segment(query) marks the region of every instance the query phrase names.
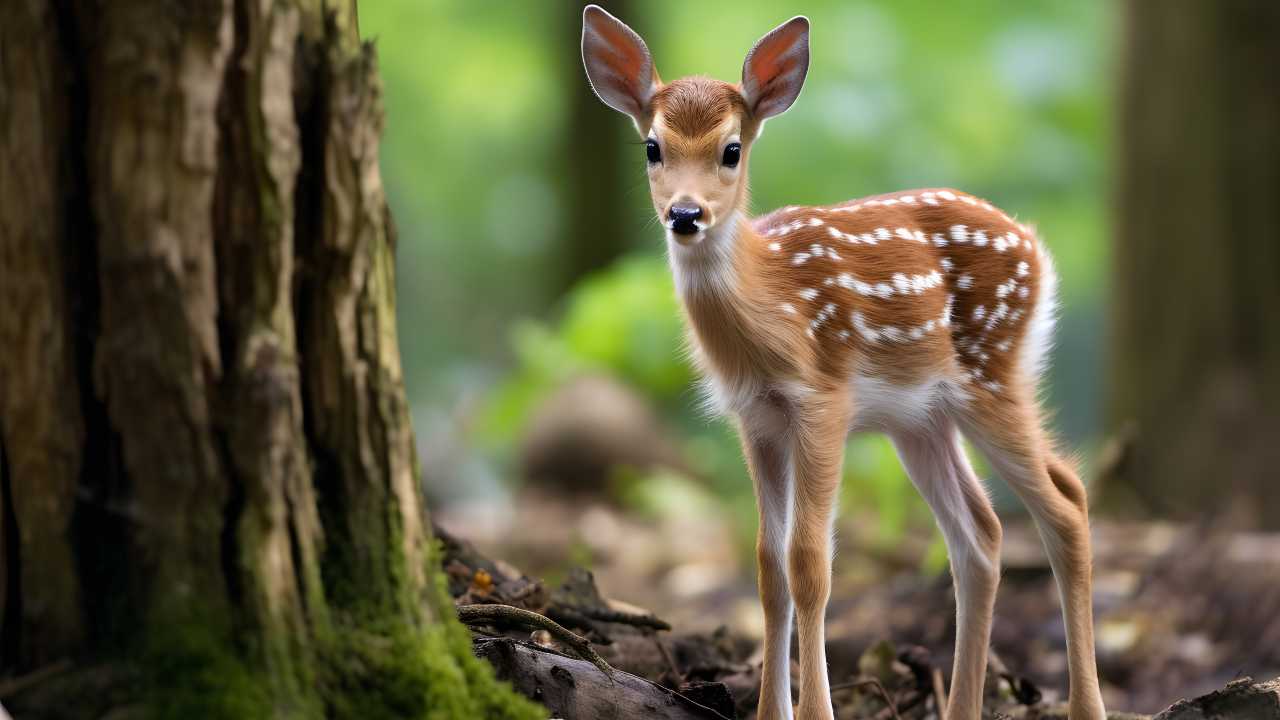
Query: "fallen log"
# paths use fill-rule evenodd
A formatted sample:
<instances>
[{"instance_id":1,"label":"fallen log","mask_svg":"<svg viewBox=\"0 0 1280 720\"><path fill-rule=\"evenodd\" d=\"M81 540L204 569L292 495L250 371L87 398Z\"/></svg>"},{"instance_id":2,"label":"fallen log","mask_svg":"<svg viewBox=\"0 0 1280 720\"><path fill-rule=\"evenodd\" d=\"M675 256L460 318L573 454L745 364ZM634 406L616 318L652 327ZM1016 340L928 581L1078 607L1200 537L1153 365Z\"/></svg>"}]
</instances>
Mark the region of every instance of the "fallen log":
<instances>
[{"instance_id":1,"label":"fallen log","mask_svg":"<svg viewBox=\"0 0 1280 720\"><path fill-rule=\"evenodd\" d=\"M1191 700L1181 700L1155 716L1152 720L1280 720L1280 678L1256 684L1248 677L1230 682L1225 688Z\"/></svg>"},{"instance_id":2,"label":"fallen log","mask_svg":"<svg viewBox=\"0 0 1280 720\"><path fill-rule=\"evenodd\" d=\"M617 669L611 676L602 672L588 661L571 658L535 645L507 638L480 638L475 641L475 653L493 666L498 677L511 683L516 690L547 707L552 717L567 720L584 720L644 718L648 720L730 720L726 716L664 687Z\"/></svg>"}]
</instances>

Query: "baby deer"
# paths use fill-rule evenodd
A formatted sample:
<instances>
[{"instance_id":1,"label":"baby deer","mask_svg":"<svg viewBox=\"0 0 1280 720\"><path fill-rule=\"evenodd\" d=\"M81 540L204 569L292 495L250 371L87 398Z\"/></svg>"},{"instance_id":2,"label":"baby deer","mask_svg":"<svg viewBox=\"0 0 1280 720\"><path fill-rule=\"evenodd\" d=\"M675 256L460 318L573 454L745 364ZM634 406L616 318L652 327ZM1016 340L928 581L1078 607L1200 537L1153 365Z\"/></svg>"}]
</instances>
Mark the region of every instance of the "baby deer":
<instances>
[{"instance_id":1,"label":"baby deer","mask_svg":"<svg viewBox=\"0 0 1280 720\"><path fill-rule=\"evenodd\" d=\"M748 215L747 162L765 120L788 110L801 91L809 60L807 18L795 17L766 34L747 54L738 86L700 76L662 83L644 41L622 22L595 5L584 8L582 54L589 81L602 102L631 117L645 142L652 200L666 231L670 262L697 360L715 402L736 421L757 497L761 521L757 540L759 587L766 623L759 718L792 717L789 662L792 615L796 614L800 668L799 717L832 718L824 645L824 615L830 592L833 517L846 437L851 431L878 430L889 435L908 474L932 510L946 541L956 590L957 639L947 720L979 719L999 565L1001 525L964 452L962 436L972 440L1025 503L1038 528L1060 590L1068 649L1071 718L1081 720L1105 716L1095 666L1091 601L1091 558L1085 489L1070 465L1054 452L1037 403L1036 386L1051 340L1056 282L1049 254L1031 230L982 199L951 189L912 190L819 207L787 207L755 219Z\"/></svg>"}]
</instances>

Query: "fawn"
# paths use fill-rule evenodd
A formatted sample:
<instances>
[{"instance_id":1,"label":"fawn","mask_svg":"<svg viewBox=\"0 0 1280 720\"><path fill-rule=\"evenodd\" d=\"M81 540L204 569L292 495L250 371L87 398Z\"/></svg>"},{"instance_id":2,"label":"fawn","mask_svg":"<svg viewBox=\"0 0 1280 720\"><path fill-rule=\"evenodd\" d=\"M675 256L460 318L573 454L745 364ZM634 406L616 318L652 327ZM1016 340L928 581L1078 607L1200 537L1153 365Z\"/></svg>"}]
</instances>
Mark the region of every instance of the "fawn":
<instances>
[{"instance_id":1,"label":"fawn","mask_svg":"<svg viewBox=\"0 0 1280 720\"><path fill-rule=\"evenodd\" d=\"M645 43L632 29L596 5L584 8L582 54L590 85L605 104L630 116L645 141L653 205L666 229L668 253L696 359L715 403L736 422L761 513L757 543L759 589L766 622L759 714L761 720L792 717L789 656L793 611L796 618L800 667L799 718L833 718L824 648L824 615L830 592L833 519L846 437L852 431L877 430L888 434L909 476L932 510L946 541L956 593L957 637L947 720L976 720L980 715L999 564L1001 525L964 452L962 436L974 443L1019 496L1036 523L1058 585L1065 623L1070 677L1069 712L1073 720L1104 718L1094 654L1089 530L1085 486L1052 447L1037 401L1036 386L1051 342L1056 282L1050 256L1031 230L982 199L951 189L912 190L821 207L787 207L754 219L748 215L747 162L765 120L789 109L801 91L809 60L809 20L796 16L768 33L747 53L739 86L699 76L661 83Z\"/></svg>"}]
</instances>

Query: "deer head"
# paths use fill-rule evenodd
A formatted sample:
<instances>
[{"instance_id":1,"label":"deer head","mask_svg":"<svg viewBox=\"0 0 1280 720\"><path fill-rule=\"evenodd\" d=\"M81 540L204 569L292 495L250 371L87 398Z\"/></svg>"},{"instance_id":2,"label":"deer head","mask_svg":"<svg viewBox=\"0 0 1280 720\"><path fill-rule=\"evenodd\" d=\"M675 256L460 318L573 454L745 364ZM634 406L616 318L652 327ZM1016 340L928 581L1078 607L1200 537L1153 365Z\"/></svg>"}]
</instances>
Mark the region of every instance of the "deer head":
<instances>
[{"instance_id":1,"label":"deer head","mask_svg":"<svg viewBox=\"0 0 1280 720\"><path fill-rule=\"evenodd\" d=\"M747 167L752 143L758 138L764 121L787 110L798 97L809 65L808 20L802 16L794 17L763 36L747 54L739 85L698 76L662 83L645 42L632 29L596 5L588 5L583 16L582 57L591 86L605 104L631 117L645 144L648 177L655 210L675 243L691 247L717 235L716 228L731 226L735 216L747 203Z\"/></svg>"}]
</instances>

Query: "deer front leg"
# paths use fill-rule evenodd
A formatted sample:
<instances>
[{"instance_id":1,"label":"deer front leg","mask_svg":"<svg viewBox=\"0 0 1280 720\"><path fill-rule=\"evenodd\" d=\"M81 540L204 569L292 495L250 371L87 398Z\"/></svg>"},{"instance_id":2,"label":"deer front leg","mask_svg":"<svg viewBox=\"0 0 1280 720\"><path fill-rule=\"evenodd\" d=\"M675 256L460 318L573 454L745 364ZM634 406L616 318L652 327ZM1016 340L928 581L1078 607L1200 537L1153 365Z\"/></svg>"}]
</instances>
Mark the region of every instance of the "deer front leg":
<instances>
[{"instance_id":1,"label":"deer front leg","mask_svg":"<svg viewBox=\"0 0 1280 720\"><path fill-rule=\"evenodd\" d=\"M998 518L968 461L957 429L951 421L938 418L926 426L889 433L907 473L930 507L946 542L956 594L956 620L957 636L952 676L952 685L945 716L949 720L978 720L981 716L992 616L999 577L999 550L1002 532Z\"/></svg>"},{"instance_id":2,"label":"deer front leg","mask_svg":"<svg viewBox=\"0 0 1280 720\"><path fill-rule=\"evenodd\" d=\"M787 580L786 551L791 515L791 473L785 445L776 438L759 437L744 429L740 431L745 455L755 490L759 513L757 540L758 586L765 619L764 655L761 679L761 690L757 713L758 720L790 720L792 716L790 672L790 649L793 607Z\"/></svg>"},{"instance_id":3,"label":"deer front leg","mask_svg":"<svg viewBox=\"0 0 1280 720\"><path fill-rule=\"evenodd\" d=\"M797 613L800 670L799 720L830 720L833 716L826 662L824 621L831 583L832 530L847 430L847 413L828 403L800 412L795 427L792 448L795 485L793 490L794 518L788 557L790 586Z\"/></svg>"}]
</instances>

